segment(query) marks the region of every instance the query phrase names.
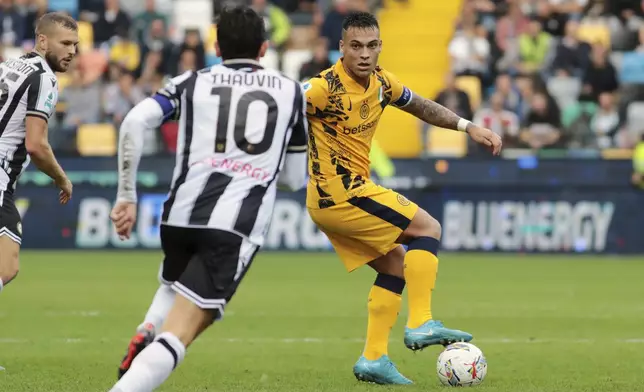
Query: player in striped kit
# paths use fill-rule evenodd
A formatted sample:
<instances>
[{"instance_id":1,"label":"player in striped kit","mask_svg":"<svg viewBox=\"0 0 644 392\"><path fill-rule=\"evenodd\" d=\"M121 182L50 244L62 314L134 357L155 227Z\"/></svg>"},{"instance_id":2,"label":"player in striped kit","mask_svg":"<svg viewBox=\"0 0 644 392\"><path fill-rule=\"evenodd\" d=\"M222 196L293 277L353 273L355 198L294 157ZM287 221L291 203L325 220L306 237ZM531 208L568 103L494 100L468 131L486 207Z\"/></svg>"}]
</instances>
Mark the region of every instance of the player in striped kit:
<instances>
[{"instance_id":1,"label":"player in striped kit","mask_svg":"<svg viewBox=\"0 0 644 392\"><path fill-rule=\"evenodd\" d=\"M0 64L0 290L17 276L19 268L19 252L22 239L21 217L14 203L14 193L18 179L29 163L33 161L37 168L54 180L56 186L60 189L59 199L62 205L68 202L72 193L72 185L65 173L58 163L48 142L48 121L54 112L58 97L58 84L55 72L66 72L76 52L78 41L77 25L74 19L62 13L49 13L42 16L37 22L35 47L33 51L17 59L9 59Z\"/></svg>"},{"instance_id":2,"label":"player in striped kit","mask_svg":"<svg viewBox=\"0 0 644 392\"><path fill-rule=\"evenodd\" d=\"M154 129L170 117L179 118L177 157L172 186L162 214L161 239L165 256L160 273L161 284L144 322L132 340L119 370L120 381L112 388L113 392L135 392L150 391L159 386L182 360L187 346L214 321L222 317L226 306L262 244L271 219L277 186L296 191L304 186L306 174L307 127L303 94L300 84L274 71L264 69L257 61L267 49L263 19L249 8L243 7L224 11L217 26L217 51L224 63L196 72L188 72L174 78L154 96L143 101L127 115L121 127L119 154L119 189L112 219L119 235L128 238L136 218L136 172L141 153L144 129Z\"/></svg>"}]
</instances>

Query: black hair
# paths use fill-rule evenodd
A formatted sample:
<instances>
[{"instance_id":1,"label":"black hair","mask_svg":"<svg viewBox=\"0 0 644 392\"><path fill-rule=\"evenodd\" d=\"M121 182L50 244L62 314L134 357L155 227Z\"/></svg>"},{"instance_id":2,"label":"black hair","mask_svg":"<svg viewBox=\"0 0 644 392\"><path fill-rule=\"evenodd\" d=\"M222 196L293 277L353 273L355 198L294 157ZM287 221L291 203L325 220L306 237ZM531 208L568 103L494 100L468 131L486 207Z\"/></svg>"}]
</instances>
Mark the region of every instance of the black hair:
<instances>
[{"instance_id":1,"label":"black hair","mask_svg":"<svg viewBox=\"0 0 644 392\"><path fill-rule=\"evenodd\" d=\"M266 38L266 33L263 18L250 8L245 6L239 6L222 10L217 19L217 39L223 60L244 58L253 59L258 57L260 49Z\"/></svg>"},{"instance_id":2,"label":"black hair","mask_svg":"<svg viewBox=\"0 0 644 392\"><path fill-rule=\"evenodd\" d=\"M342 25L343 31L347 31L349 28L368 29L374 28L379 30L379 25L377 20L375 16L367 12L351 12L344 20Z\"/></svg>"}]
</instances>

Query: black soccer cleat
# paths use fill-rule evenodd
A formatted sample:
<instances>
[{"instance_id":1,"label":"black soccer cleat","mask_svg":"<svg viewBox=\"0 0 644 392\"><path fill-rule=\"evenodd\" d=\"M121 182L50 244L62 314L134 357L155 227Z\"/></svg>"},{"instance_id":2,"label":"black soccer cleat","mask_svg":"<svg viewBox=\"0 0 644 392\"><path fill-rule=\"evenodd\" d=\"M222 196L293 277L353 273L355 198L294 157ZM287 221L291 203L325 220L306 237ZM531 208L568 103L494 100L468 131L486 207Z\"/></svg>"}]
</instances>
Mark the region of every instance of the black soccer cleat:
<instances>
[{"instance_id":1,"label":"black soccer cleat","mask_svg":"<svg viewBox=\"0 0 644 392\"><path fill-rule=\"evenodd\" d=\"M155 337L155 329L153 325L149 324L145 324L138 329L136 334L131 340L128 346L127 351L119 367L118 374L118 379L122 378L124 374L128 371L135 357L149 345L152 343Z\"/></svg>"}]
</instances>

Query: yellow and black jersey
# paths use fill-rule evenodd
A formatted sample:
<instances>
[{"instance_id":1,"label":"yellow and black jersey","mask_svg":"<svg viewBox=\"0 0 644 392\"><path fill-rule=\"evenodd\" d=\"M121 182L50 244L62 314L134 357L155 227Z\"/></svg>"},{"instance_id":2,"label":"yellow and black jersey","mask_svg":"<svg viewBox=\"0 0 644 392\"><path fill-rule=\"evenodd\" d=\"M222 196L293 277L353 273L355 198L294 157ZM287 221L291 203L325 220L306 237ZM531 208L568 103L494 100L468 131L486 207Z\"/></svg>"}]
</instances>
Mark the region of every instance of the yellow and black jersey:
<instances>
[{"instance_id":1,"label":"yellow and black jersey","mask_svg":"<svg viewBox=\"0 0 644 392\"><path fill-rule=\"evenodd\" d=\"M326 208L359 195L374 183L369 182L370 172L370 163L369 159L371 143L381 116L386 106L404 107L411 101L412 92L397 80L393 74L378 67L371 75L366 89L347 74L340 59L334 66L324 71L303 85L307 102L307 115L310 126L309 137L309 171L310 179L307 191L307 207L312 208Z\"/></svg>"}]
</instances>

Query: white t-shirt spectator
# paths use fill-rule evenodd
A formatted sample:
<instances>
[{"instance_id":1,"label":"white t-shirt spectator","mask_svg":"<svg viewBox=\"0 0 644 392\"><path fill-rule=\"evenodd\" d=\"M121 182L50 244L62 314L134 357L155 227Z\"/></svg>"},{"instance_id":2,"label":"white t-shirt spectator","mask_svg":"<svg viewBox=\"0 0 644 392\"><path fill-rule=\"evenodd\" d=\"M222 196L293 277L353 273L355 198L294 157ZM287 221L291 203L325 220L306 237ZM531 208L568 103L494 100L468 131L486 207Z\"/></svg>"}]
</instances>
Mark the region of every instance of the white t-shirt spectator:
<instances>
[{"instance_id":1,"label":"white t-shirt spectator","mask_svg":"<svg viewBox=\"0 0 644 392\"><path fill-rule=\"evenodd\" d=\"M491 108L482 108L476 112L474 119L474 123L491 130L502 137L506 136L517 137L519 133L520 124L518 116L514 113L505 109L497 111Z\"/></svg>"},{"instance_id":2,"label":"white t-shirt spectator","mask_svg":"<svg viewBox=\"0 0 644 392\"><path fill-rule=\"evenodd\" d=\"M487 61L490 54L490 43L485 39L474 35L463 33L458 33L452 40L449 45L448 49L453 61L453 71L458 74L468 70L483 73L487 67Z\"/></svg>"}]
</instances>

